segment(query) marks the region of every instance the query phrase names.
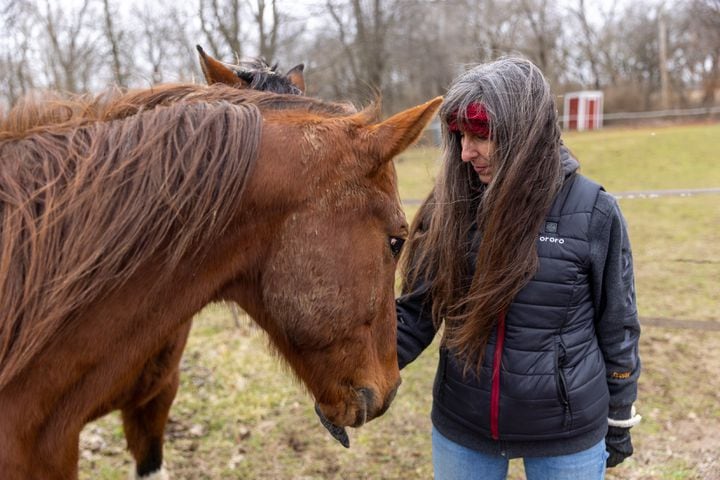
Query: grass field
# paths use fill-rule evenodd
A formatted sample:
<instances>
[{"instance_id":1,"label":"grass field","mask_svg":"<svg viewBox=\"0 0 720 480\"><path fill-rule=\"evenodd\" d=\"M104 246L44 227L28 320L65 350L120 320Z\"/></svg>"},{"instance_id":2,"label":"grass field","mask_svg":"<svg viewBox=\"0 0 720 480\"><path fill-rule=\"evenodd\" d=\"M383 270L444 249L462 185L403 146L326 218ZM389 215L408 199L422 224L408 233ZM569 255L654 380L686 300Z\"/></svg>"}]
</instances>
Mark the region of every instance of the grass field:
<instances>
[{"instance_id":1,"label":"grass field","mask_svg":"<svg viewBox=\"0 0 720 480\"><path fill-rule=\"evenodd\" d=\"M429 442L431 390L437 348L435 344L403 371L403 384L388 414L351 433L351 449L343 449L323 430L314 414L311 399L267 348L264 336L247 318L237 328L225 306L213 305L198 314L182 364L182 384L167 431L166 460L173 479L432 479ZM636 454L607 475L611 479L720 479L720 331L673 329L645 326L641 340L643 368L637 405L645 420L632 431ZM641 317L660 317L720 322L720 195L644 199L626 199L619 201L629 224L635 259L638 300ZM566 142L581 161L583 173L603 184L610 193L642 190L720 187L720 125L691 126L614 130L566 135ZM88 426L82 435L81 479L125 479L131 463L117 415L112 415ZM416 149L402 155L397 162L402 199L421 199L430 190L439 154L435 149ZM521 463L513 461L510 478L523 478ZM409 217L415 208L407 207Z\"/></svg>"}]
</instances>

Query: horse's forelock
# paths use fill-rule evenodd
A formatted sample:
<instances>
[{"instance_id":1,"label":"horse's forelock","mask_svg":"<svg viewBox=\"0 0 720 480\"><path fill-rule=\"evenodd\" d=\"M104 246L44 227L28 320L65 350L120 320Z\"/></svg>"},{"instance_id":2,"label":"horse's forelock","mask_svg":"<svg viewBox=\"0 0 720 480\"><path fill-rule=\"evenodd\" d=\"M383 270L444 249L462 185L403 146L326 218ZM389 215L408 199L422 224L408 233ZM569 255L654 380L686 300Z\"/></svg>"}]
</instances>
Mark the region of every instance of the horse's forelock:
<instances>
[{"instance_id":1,"label":"horse's forelock","mask_svg":"<svg viewBox=\"0 0 720 480\"><path fill-rule=\"evenodd\" d=\"M293 84L288 78L280 75L272 71L265 71L261 72L253 72L250 84L250 88L257 90L274 92L284 94L301 95L302 93L298 87Z\"/></svg>"},{"instance_id":2,"label":"horse's forelock","mask_svg":"<svg viewBox=\"0 0 720 480\"><path fill-rule=\"evenodd\" d=\"M301 89L293 83L289 77L278 72L278 63L271 65L263 57L256 57L239 61L237 65L225 65L231 70L241 79L249 84L248 87L255 90L272 92L282 94L303 95Z\"/></svg>"}]
</instances>

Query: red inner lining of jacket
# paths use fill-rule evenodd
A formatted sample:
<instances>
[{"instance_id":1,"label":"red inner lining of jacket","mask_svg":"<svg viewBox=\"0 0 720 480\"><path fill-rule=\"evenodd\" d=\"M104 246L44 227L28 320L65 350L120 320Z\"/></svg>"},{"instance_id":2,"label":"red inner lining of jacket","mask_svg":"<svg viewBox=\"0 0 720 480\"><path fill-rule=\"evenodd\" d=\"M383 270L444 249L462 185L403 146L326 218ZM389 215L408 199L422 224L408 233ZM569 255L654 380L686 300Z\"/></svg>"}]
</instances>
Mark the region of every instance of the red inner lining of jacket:
<instances>
[{"instance_id":1,"label":"red inner lining of jacket","mask_svg":"<svg viewBox=\"0 0 720 480\"><path fill-rule=\"evenodd\" d=\"M497 327L497 338L494 353L492 376L491 405L490 411L491 417L491 432L493 439L499 440L499 409L500 387L500 372L505 331L505 314L503 311L499 316Z\"/></svg>"}]
</instances>

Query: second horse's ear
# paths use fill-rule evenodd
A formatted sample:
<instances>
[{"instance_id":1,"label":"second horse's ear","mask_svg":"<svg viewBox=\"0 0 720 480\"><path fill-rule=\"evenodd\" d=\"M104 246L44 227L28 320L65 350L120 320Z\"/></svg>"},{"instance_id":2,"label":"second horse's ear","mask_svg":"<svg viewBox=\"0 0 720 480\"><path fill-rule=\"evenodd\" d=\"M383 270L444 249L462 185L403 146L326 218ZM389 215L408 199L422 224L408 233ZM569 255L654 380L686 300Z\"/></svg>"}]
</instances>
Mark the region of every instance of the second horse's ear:
<instances>
[{"instance_id":1,"label":"second horse's ear","mask_svg":"<svg viewBox=\"0 0 720 480\"><path fill-rule=\"evenodd\" d=\"M286 76L291 83L292 84L299 89L302 94L306 93L305 92L305 84L303 70L304 72L304 64L301 63L292 68L287 72Z\"/></svg>"},{"instance_id":2,"label":"second horse's ear","mask_svg":"<svg viewBox=\"0 0 720 480\"><path fill-rule=\"evenodd\" d=\"M217 83L221 83L242 88L246 88L249 84L241 78L231 69L223 63L208 55L201 46L196 45L199 55L200 65L207 83L210 85Z\"/></svg>"}]
</instances>

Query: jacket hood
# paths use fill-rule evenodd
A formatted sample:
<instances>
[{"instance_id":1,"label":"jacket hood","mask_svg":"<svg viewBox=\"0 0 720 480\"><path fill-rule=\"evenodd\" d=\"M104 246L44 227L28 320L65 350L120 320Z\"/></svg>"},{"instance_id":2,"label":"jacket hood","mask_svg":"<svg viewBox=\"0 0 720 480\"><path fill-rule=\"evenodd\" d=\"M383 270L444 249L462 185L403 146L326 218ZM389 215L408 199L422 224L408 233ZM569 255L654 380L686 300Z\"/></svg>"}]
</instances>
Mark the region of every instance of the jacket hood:
<instances>
[{"instance_id":1,"label":"jacket hood","mask_svg":"<svg viewBox=\"0 0 720 480\"><path fill-rule=\"evenodd\" d=\"M575 159L568 149L563 145L561 145L560 150L560 156L563 175L563 178L567 178L574 173L576 173L580 166L579 162Z\"/></svg>"}]
</instances>

